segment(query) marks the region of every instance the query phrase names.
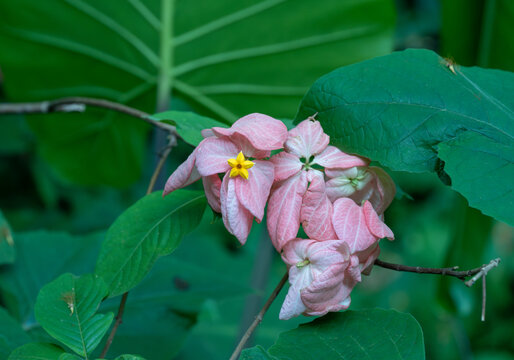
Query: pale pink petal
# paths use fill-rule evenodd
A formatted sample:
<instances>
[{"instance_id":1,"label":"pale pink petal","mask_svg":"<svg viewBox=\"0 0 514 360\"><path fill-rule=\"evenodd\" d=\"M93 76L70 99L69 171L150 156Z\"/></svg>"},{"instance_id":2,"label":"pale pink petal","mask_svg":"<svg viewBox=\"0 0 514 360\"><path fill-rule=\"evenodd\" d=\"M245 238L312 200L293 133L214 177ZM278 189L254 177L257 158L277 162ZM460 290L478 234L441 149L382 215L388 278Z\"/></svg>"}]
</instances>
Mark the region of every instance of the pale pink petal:
<instances>
[{"instance_id":1,"label":"pale pink petal","mask_svg":"<svg viewBox=\"0 0 514 360\"><path fill-rule=\"evenodd\" d=\"M328 198L325 189L325 182L322 173L310 170L308 175L313 174L315 175L311 177L311 182L303 198L300 217L304 231L310 239L325 240L336 239L337 237L332 225L332 217L333 209L332 204Z\"/></svg>"},{"instance_id":2,"label":"pale pink petal","mask_svg":"<svg viewBox=\"0 0 514 360\"><path fill-rule=\"evenodd\" d=\"M334 202L340 197L350 197L358 204L372 196L374 189L373 185L375 181L374 175L368 171L367 167L355 167L345 170L327 170L326 174L329 179L326 184L327 195L332 202Z\"/></svg>"},{"instance_id":3,"label":"pale pink petal","mask_svg":"<svg viewBox=\"0 0 514 360\"><path fill-rule=\"evenodd\" d=\"M331 169L329 168L325 169L325 175L330 179L339 177L350 178L354 178L358 176L359 171L359 167L351 167L353 168L344 169L340 169L334 168L336 169Z\"/></svg>"},{"instance_id":4,"label":"pale pink petal","mask_svg":"<svg viewBox=\"0 0 514 360\"><path fill-rule=\"evenodd\" d=\"M231 179L228 172L223 179L220 194L222 218L226 228L232 234L244 245L250 232L253 220L253 216L245 207L240 204L236 194L234 178Z\"/></svg>"},{"instance_id":5,"label":"pale pink petal","mask_svg":"<svg viewBox=\"0 0 514 360\"><path fill-rule=\"evenodd\" d=\"M221 180L217 174L209 176L201 178L202 179L205 192L208 202L211 207L214 211L219 213L221 212L220 193L221 184Z\"/></svg>"},{"instance_id":6,"label":"pale pink petal","mask_svg":"<svg viewBox=\"0 0 514 360\"><path fill-rule=\"evenodd\" d=\"M264 114L254 113L245 116L236 121L229 129L217 127L212 128L213 132L218 136L227 136L232 137L235 133L242 135L257 150L273 150L282 148L287 138L287 128L282 122Z\"/></svg>"},{"instance_id":7,"label":"pale pink petal","mask_svg":"<svg viewBox=\"0 0 514 360\"><path fill-rule=\"evenodd\" d=\"M390 228L381 220L373 208L370 202L366 201L363 206L363 215L365 216L365 220L368 228L371 234L380 239L383 238L387 238L390 240L394 240L394 235Z\"/></svg>"},{"instance_id":8,"label":"pale pink petal","mask_svg":"<svg viewBox=\"0 0 514 360\"><path fill-rule=\"evenodd\" d=\"M346 263L338 263L333 265L314 279L310 286L301 291L301 299L308 311L308 314L312 314L323 315L330 311L338 311L342 309L341 304L349 295L352 289L343 285L344 275L344 271L348 265L347 261Z\"/></svg>"},{"instance_id":9,"label":"pale pink petal","mask_svg":"<svg viewBox=\"0 0 514 360\"><path fill-rule=\"evenodd\" d=\"M280 252L283 246L290 240L295 238L298 232L300 225L300 215L302 200L307 187L306 173L302 171L286 180L275 185L272 189L268 204L267 217L267 226L271 240L276 249Z\"/></svg>"},{"instance_id":10,"label":"pale pink petal","mask_svg":"<svg viewBox=\"0 0 514 360\"><path fill-rule=\"evenodd\" d=\"M197 152L196 148L189 156L186 161L179 166L171 175L166 182L165 187L163 192L163 196L164 196L178 189L186 186L196 181L201 177L195 166Z\"/></svg>"},{"instance_id":11,"label":"pale pink petal","mask_svg":"<svg viewBox=\"0 0 514 360\"><path fill-rule=\"evenodd\" d=\"M201 134L204 138L213 137L215 136L214 131L211 129L203 129L201 132Z\"/></svg>"},{"instance_id":12,"label":"pale pink petal","mask_svg":"<svg viewBox=\"0 0 514 360\"><path fill-rule=\"evenodd\" d=\"M281 152L271 157L270 161L275 165L275 181L279 181L284 180L296 174L301 170L303 165L298 156L285 152Z\"/></svg>"},{"instance_id":13,"label":"pale pink petal","mask_svg":"<svg viewBox=\"0 0 514 360\"><path fill-rule=\"evenodd\" d=\"M229 137L225 137L234 143L239 148L240 148L243 153L247 158L252 157L250 158L261 159L269 157L271 154L271 150L260 150L255 148L248 139L243 135L236 132Z\"/></svg>"},{"instance_id":14,"label":"pale pink petal","mask_svg":"<svg viewBox=\"0 0 514 360\"><path fill-rule=\"evenodd\" d=\"M343 152L337 148L333 146L328 146L323 152L315 157L312 164L317 164L322 166L326 168L332 168L345 169L357 166L367 166L368 162L365 160L359 157L347 154Z\"/></svg>"},{"instance_id":15,"label":"pale pink petal","mask_svg":"<svg viewBox=\"0 0 514 360\"><path fill-rule=\"evenodd\" d=\"M349 197L355 193L355 188L352 184L350 179L343 177L337 177L331 179L326 182L326 193L331 202L335 202L338 198L343 197Z\"/></svg>"},{"instance_id":16,"label":"pale pink petal","mask_svg":"<svg viewBox=\"0 0 514 360\"><path fill-rule=\"evenodd\" d=\"M279 315L279 320L287 320L300 315L306 310L306 308L301 299L300 289L293 286L290 286L289 290L283 303Z\"/></svg>"},{"instance_id":17,"label":"pale pink petal","mask_svg":"<svg viewBox=\"0 0 514 360\"><path fill-rule=\"evenodd\" d=\"M368 229L368 225L363 211L361 207L357 205L354 201L348 198L339 198L334 204L332 223L335 231L339 239L348 243L352 254L366 249L374 244L378 240Z\"/></svg>"},{"instance_id":18,"label":"pale pink petal","mask_svg":"<svg viewBox=\"0 0 514 360\"><path fill-rule=\"evenodd\" d=\"M307 308L306 309L303 314L306 316L322 316L328 313L329 312L336 312L347 309L349 308L351 301L350 295L337 304L331 305L327 308L322 308L322 310L320 311L315 311L311 309ZM339 295L338 297L344 297Z\"/></svg>"},{"instance_id":19,"label":"pale pink petal","mask_svg":"<svg viewBox=\"0 0 514 360\"><path fill-rule=\"evenodd\" d=\"M329 240L313 244L309 249L308 257L311 262L311 266L314 272L313 279L310 285L302 290L301 295L302 300L307 309L307 313L320 315L330 311L338 311L350 304L346 299L350 293L353 287L345 286L344 279L346 270L350 263L350 255L348 246L344 241L336 240Z\"/></svg>"},{"instance_id":20,"label":"pale pink petal","mask_svg":"<svg viewBox=\"0 0 514 360\"><path fill-rule=\"evenodd\" d=\"M313 280L311 270L308 266L298 267L294 265L289 268L289 279L290 287L280 311L279 318L282 320L286 320L296 316L298 316L306 310L305 306L301 300L301 291L310 285ZM304 240L298 239L297 246L301 246L303 247L313 241L309 240ZM306 259L303 257L302 261Z\"/></svg>"},{"instance_id":21,"label":"pale pink petal","mask_svg":"<svg viewBox=\"0 0 514 360\"><path fill-rule=\"evenodd\" d=\"M361 263L360 268L361 266L361 273L365 275L369 275L370 274L374 264L374 262L378 257L380 253L380 248L376 242L376 245L371 247L371 251L370 251L366 254L362 254L361 253L359 262Z\"/></svg>"},{"instance_id":22,"label":"pale pink petal","mask_svg":"<svg viewBox=\"0 0 514 360\"><path fill-rule=\"evenodd\" d=\"M378 214L383 214L384 212L393 200L396 194L396 186L394 182L390 176L382 169L378 167L370 167L369 170L375 176L376 180L376 190L379 195L379 201L369 199Z\"/></svg>"},{"instance_id":23,"label":"pale pink petal","mask_svg":"<svg viewBox=\"0 0 514 360\"><path fill-rule=\"evenodd\" d=\"M344 241L338 240L327 240L323 241L317 241L312 243L307 250L307 256L315 272L319 273L323 272L335 263L342 263L347 262L350 257L350 250L348 246Z\"/></svg>"},{"instance_id":24,"label":"pale pink petal","mask_svg":"<svg viewBox=\"0 0 514 360\"><path fill-rule=\"evenodd\" d=\"M291 240L287 242L283 248L282 257L283 261L288 265L291 266L295 265L300 262L305 260L308 256L308 250L311 245L317 241L307 239L303 239L297 238Z\"/></svg>"},{"instance_id":25,"label":"pale pink petal","mask_svg":"<svg viewBox=\"0 0 514 360\"><path fill-rule=\"evenodd\" d=\"M234 177L236 193L240 203L252 214L256 217L257 222L261 221L264 215L264 210L274 178L274 164L268 161L258 160L254 160L254 166L248 169L249 175L248 180L238 175L235 179Z\"/></svg>"},{"instance_id":26,"label":"pale pink petal","mask_svg":"<svg viewBox=\"0 0 514 360\"><path fill-rule=\"evenodd\" d=\"M225 138L222 139L213 137L209 137L202 141L197 148L196 164L199 173L203 176L207 176L226 172L231 168L227 161L231 158L236 158L238 154L241 150L233 143L229 140Z\"/></svg>"},{"instance_id":27,"label":"pale pink petal","mask_svg":"<svg viewBox=\"0 0 514 360\"><path fill-rule=\"evenodd\" d=\"M313 155L316 155L320 153L328 146L330 138L324 132L319 122L308 119L303 121L294 128L289 131L289 135L285 145L287 151L301 157L308 159Z\"/></svg>"}]
</instances>

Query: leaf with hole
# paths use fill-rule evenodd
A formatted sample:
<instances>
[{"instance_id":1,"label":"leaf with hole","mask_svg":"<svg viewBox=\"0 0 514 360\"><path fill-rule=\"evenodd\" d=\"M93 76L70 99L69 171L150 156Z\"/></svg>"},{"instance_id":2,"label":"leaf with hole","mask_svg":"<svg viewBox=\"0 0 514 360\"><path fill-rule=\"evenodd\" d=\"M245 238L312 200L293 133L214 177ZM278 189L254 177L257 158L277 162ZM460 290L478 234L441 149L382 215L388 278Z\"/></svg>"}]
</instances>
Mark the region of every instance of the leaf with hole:
<instances>
[{"instance_id":1,"label":"leaf with hole","mask_svg":"<svg viewBox=\"0 0 514 360\"><path fill-rule=\"evenodd\" d=\"M101 301L108 295L108 289L103 279L95 275L85 275L77 277L70 273L66 273L42 288L36 300L35 311L36 319L50 335L67 346L79 355L87 359L90 353L95 349L110 326L113 318L113 313L101 314L96 313Z\"/></svg>"},{"instance_id":2,"label":"leaf with hole","mask_svg":"<svg viewBox=\"0 0 514 360\"><path fill-rule=\"evenodd\" d=\"M428 50L407 50L382 57L341 68L322 77L314 84L302 101L296 122L318 111L317 117L335 145L350 153L357 153L378 161L390 169L412 172L435 172L444 177L450 175L452 187L466 197L470 205L491 216L514 225L514 194L512 186L514 169L514 74L505 71L455 66L451 68L445 60Z\"/></svg>"},{"instance_id":3,"label":"leaf with hole","mask_svg":"<svg viewBox=\"0 0 514 360\"><path fill-rule=\"evenodd\" d=\"M398 360L421 360L425 359L423 336L421 328L415 319L410 315L391 310L374 309L370 310L348 311L341 313L331 313L293 330L282 333L274 345L270 347L267 351L258 346L243 351L241 360L280 360L293 359L297 360L318 359L346 360L369 359Z\"/></svg>"},{"instance_id":4,"label":"leaf with hole","mask_svg":"<svg viewBox=\"0 0 514 360\"><path fill-rule=\"evenodd\" d=\"M1 22L0 27L0 62L5 78L5 89L10 101L31 101L78 95L108 99L130 105L150 113L166 110L171 96L185 101L199 111L229 123L238 117L256 111L270 114L276 117L290 117L309 85L319 76L335 67L390 52L392 48L394 23L394 4L393 0L317 1L314 7L311 0L228 0L208 2L164 0L48 0L43 2L28 0L5 0L0 3ZM63 176L77 183L125 186L137 180L141 173L147 126L138 120L103 110L89 110L84 114L55 114L30 118L30 124L36 135L41 153Z\"/></svg>"},{"instance_id":5,"label":"leaf with hole","mask_svg":"<svg viewBox=\"0 0 514 360\"><path fill-rule=\"evenodd\" d=\"M122 214L108 230L96 266L96 274L104 278L109 288L109 297L122 294L137 285L150 270L158 257L167 255L174 251L179 244L183 236L194 229L200 223L206 204L205 195L201 191L178 190L162 198L162 191L155 192L142 198Z\"/></svg>"}]
</instances>

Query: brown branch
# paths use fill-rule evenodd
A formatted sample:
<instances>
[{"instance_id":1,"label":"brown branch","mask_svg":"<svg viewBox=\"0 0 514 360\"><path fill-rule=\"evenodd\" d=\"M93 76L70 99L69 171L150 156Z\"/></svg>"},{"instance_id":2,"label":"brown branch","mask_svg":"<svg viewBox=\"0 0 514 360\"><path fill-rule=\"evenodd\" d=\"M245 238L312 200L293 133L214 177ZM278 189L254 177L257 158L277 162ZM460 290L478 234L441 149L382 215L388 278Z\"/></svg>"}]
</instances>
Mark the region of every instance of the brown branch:
<instances>
[{"instance_id":1,"label":"brown branch","mask_svg":"<svg viewBox=\"0 0 514 360\"><path fill-rule=\"evenodd\" d=\"M468 277L475 275L478 276L472 283L468 284L468 282L465 284L470 287L477 279L484 275L477 275L485 272L485 274L493 267L497 266L501 259L497 258L498 259L491 260L489 264L480 266L480 267L474 269L463 271L457 271L458 266L453 267L449 268L429 268L416 266L416 267L397 264L385 262L379 259L376 259L374 265L393 270L405 272L411 272L421 274L430 274L443 275L455 277L464 280Z\"/></svg>"},{"instance_id":2,"label":"brown branch","mask_svg":"<svg viewBox=\"0 0 514 360\"><path fill-rule=\"evenodd\" d=\"M107 109L128 115L137 118L166 131L178 137L174 126L152 119L151 115L147 113L131 107L118 103L102 99L83 97L68 97L58 99L38 102L20 103L0 103L0 115L5 114L40 114L65 112L84 112L88 106Z\"/></svg>"},{"instance_id":3,"label":"brown branch","mask_svg":"<svg viewBox=\"0 0 514 360\"><path fill-rule=\"evenodd\" d=\"M120 325L121 325L125 307L128 295L128 292L125 292L122 297L118 310L117 314L115 318L115 322L111 331L104 347L101 354L100 353L99 359L104 359L113 341L115 335L119 326Z\"/></svg>"},{"instance_id":4,"label":"brown branch","mask_svg":"<svg viewBox=\"0 0 514 360\"><path fill-rule=\"evenodd\" d=\"M105 345L99 358L104 359L110 347L117 332L119 326L121 325L123 317L125 307L129 292L125 292L122 297L120 303L113 327L112 328ZM160 159L155 169L154 170L145 195L148 195L152 192L157 178L164 164L170 153L172 148L175 144L176 140L174 136L170 133L168 144L164 150L160 153Z\"/></svg>"},{"instance_id":5,"label":"brown branch","mask_svg":"<svg viewBox=\"0 0 514 360\"><path fill-rule=\"evenodd\" d=\"M261 322L263 319L264 315L267 311L287 281L288 279L288 270L286 272L278 284L269 297L261 310L257 315L252 323L246 331L232 354L229 360L237 360L243 348L250 337L256 328Z\"/></svg>"}]
</instances>

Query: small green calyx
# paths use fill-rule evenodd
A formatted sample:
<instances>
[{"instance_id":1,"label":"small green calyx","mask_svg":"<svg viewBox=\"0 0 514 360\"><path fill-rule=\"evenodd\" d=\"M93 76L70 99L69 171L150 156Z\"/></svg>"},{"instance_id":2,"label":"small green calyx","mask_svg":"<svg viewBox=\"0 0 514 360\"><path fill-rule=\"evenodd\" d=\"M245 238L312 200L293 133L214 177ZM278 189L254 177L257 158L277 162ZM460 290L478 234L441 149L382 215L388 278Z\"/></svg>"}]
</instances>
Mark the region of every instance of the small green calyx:
<instances>
[{"instance_id":1,"label":"small green calyx","mask_svg":"<svg viewBox=\"0 0 514 360\"><path fill-rule=\"evenodd\" d=\"M301 268L308 265L309 263L310 265L310 260L308 259L306 259L302 261L297 263L296 266L297 268Z\"/></svg>"}]
</instances>

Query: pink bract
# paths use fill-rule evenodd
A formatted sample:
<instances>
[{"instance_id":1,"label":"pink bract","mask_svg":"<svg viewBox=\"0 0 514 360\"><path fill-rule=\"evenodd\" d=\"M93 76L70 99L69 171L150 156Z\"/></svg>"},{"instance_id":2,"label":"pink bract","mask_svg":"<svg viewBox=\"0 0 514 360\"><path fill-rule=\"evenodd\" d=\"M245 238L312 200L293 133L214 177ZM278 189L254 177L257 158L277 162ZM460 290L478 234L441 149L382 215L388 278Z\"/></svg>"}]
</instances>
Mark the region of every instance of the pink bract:
<instances>
[{"instance_id":1,"label":"pink bract","mask_svg":"<svg viewBox=\"0 0 514 360\"><path fill-rule=\"evenodd\" d=\"M390 176L383 170L377 167L355 167L345 170L327 170L326 175L328 179L326 183L326 192L331 202L335 202L338 198L345 197L351 198L359 205L368 199L376 211L379 215L383 214L394 198L396 191L396 187Z\"/></svg>"},{"instance_id":2,"label":"pink bract","mask_svg":"<svg viewBox=\"0 0 514 360\"><path fill-rule=\"evenodd\" d=\"M382 238L394 239L394 234L384 222L379 217L368 200L361 206L357 205L354 201L348 198L340 198L334 204L332 223L338 239L342 240L348 244L351 254L358 257L361 271L366 273L368 271L379 254L378 241Z\"/></svg>"},{"instance_id":3,"label":"pink bract","mask_svg":"<svg viewBox=\"0 0 514 360\"><path fill-rule=\"evenodd\" d=\"M163 194L164 196L179 188L185 187L202 177L207 199L213 210L222 213L224 223L228 231L237 237L240 242L244 245L249 234L254 217L260 222L264 214L264 209L274 178L274 164L268 161L253 160L254 165L248 169L249 177L245 179L239 176L230 177L231 166L227 163L228 159L235 159L241 151L246 158L262 159L269 156L271 151L282 148L287 136L287 129L282 122L262 114L250 114L238 120L229 129L217 127L203 131L202 134L206 137L197 147L184 163L180 165L167 181ZM218 174L225 174L222 181Z\"/></svg>"},{"instance_id":4,"label":"pink bract","mask_svg":"<svg viewBox=\"0 0 514 360\"><path fill-rule=\"evenodd\" d=\"M275 166L275 180L268 206L268 229L272 242L279 253L286 243L296 237L301 221L308 236L319 240L331 238L334 234L330 224L332 206L326 196L323 174L314 167L322 165L325 169L342 170L358 166L367 166L367 161L359 157L346 154L334 147L329 145L329 136L324 133L320 123L311 118L303 121L290 131L284 146L285 151L275 155L270 160ZM305 177L298 174L306 174L309 179L305 182ZM314 183L307 187L312 180Z\"/></svg>"},{"instance_id":5,"label":"pink bract","mask_svg":"<svg viewBox=\"0 0 514 360\"><path fill-rule=\"evenodd\" d=\"M295 239L286 244L282 255L283 259L289 266L289 277L290 287L281 309L279 318L285 320L302 314L307 315L323 315L330 311L337 311L348 308L350 301L349 293L360 279L360 272L356 270L357 259L352 259L348 246L345 242L336 240L328 240L320 242L315 240Z\"/></svg>"}]
</instances>

